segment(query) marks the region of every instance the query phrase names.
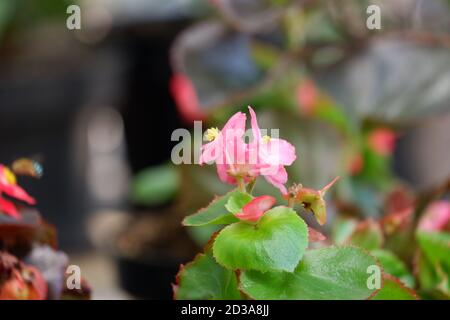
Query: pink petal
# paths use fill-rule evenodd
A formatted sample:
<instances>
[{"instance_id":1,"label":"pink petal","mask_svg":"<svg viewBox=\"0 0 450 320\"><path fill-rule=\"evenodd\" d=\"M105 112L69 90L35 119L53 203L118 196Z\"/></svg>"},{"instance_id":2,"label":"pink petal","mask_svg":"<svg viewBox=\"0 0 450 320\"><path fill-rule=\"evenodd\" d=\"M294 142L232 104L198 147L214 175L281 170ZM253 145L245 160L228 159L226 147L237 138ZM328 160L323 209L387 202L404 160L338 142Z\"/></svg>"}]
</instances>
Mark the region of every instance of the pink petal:
<instances>
[{"instance_id":1,"label":"pink petal","mask_svg":"<svg viewBox=\"0 0 450 320\"><path fill-rule=\"evenodd\" d=\"M17 209L14 203L11 202L5 199L0 197L0 212L2 212L14 218L18 219L20 218L20 214Z\"/></svg>"},{"instance_id":2,"label":"pink petal","mask_svg":"<svg viewBox=\"0 0 450 320\"><path fill-rule=\"evenodd\" d=\"M238 112L232 116L223 127L222 132L226 132L228 130L239 130L243 133L245 132L246 116L243 112Z\"/></svg>"},{"instance_id":3,"label":"pink petal","mask_svg":"<svg viewBox=\"0 0 450 320\"><path fill-rule=\"evenodd\" d=\"M202 146L202 152L199 161L202 164L215 161L218 164L232 164L238 161L245 163L246 146L242 137L245 132L246 115L242 112L238 112L231 117L224 126L215 140Z\"/></svg>"},{"instance_id":4,"label":"pink petal","mask_svg":"<svg viewBox=\"0 0 450 320\"><path fill-rule=\"evenodd\" d=\"M264 175L265 179L270 183L279 189L282 194L287 194L287 188L283 185L287 182L288 178L287 172L283 166L279 166L277 171L273 174L269 175Z\"/></svg>"},{"instance_id":5,"label":"pink petal","mask_svg":"<svg viewBox=\"0 0 450 320\"><path fill-rule=\"evenodd\" d=\"M220 180L225 183L232 184L236 184L236 179L229 174L229 166L225 164L217 164L217 172Z\"/></svg>"},{"instance_id":6,"label":"pink petal","mask_svg":"<svg viewBox=\"0 0 450 320\"><path fill-rule=\"evenodd\" d=\"M435 201L429 205L426 209L424 214L421 219L418 226L419 229L425 231L442 231L447 229L450 225L450 201Z\"/></svg>"},{"instance_id":7,"label":"pink petal","mask_svg":"<svg viewBox=\"0 0 450 320\"><path fill-rule=\"evenodd\" d=\"M295 161L296 157L295 147L291 144L285 140L281 139L272 139L266 144L261 144L262 157L263 161L275 165L291 165Z\"/></svg>"},{"instance_id":8,"label":"pink petal","mask_svg":"<svg viewBox=\"0 0 450 320\"><path fill-rule=\"evenodd\" d=\"M256 115L252 107L248 106L249 111L251 116L251 125L253 136L254 141L258 143L262 137L261 136L260 128L259 128L257 120Z\"/></svg>"},{"instance_id":9,"label":"pink petal","mask_svg":"<svg viewBox=\"0 0 450 320\"><path fill-rule=\"evenodd\" d=\"M241 220L250 222L254 222L258 221L263 214L268 210L276 203L276 199L273 197L265 195L265 196L256 197L242 208L242 212L234 215Z\"/></svg>"},{"instance_id":10,"label":"pink petal","mask_svg":"<svg viewBox=\"0 0 450 320\"><path fill-rule=\"evenodd\" d=\"M218 145L219 145L217 140L209 142L201 147L201 154L199 160L199 164L202 165L206 163L210 163L215 161L217 158L219 154Z\"/></svg>"},{"instance_id":11,"label":"pink petal","mask_svg":"<svg viewBox=\"0 0 450 320\"><path fill-rule=\"evenodd\" d=\"M4 193L11 197L25 202L31 205L33 205L36 203L35 199L28 195L25 190L20 187L17 185L7 184L9 185L4 185L0 186L0 190Z\"/></svg>"}]
</instances>

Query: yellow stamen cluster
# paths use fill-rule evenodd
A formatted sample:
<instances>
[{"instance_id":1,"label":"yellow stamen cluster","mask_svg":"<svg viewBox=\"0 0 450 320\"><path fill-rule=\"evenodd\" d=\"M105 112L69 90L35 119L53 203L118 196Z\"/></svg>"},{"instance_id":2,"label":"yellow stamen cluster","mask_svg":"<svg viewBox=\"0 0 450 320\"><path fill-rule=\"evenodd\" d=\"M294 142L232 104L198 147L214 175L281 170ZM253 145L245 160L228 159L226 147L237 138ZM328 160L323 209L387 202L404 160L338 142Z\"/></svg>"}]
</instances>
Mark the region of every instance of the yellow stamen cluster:
<instances>
[{"instance_id":1,"label":"yellow stamen cluster","mask_svg":"<svg viewBox=\"0 0 450 320\"><path fill-rule=\"evenodd\" d=\"M217 127L215 128L210 128L205 132L204 136L204 140L210 142L215 140L218 136L220 132L218 128Z\"/></svg>"},{"instance_id":2,"label":"yellow stamen cluster","mask_svg":"<svg viewBox=\"0 0 450 320\"><path fill-rule=\"evenodd\" d=\"M3 172L7 182L10 184L14 184L14 186L17 182L15 174L9 169L5 167Z\"/></svg>"},{"instance_id":3,"label":"yellow stamen cluster","mask_svg":"<svg viewBox=\"0 0 450 320\"><path fill-rule=\"evenodd\" d=\"M268 143L270 142L271 138L270 136L266 135L262 137L263 143L267 144Z\"/></svg>"}]
</instances>

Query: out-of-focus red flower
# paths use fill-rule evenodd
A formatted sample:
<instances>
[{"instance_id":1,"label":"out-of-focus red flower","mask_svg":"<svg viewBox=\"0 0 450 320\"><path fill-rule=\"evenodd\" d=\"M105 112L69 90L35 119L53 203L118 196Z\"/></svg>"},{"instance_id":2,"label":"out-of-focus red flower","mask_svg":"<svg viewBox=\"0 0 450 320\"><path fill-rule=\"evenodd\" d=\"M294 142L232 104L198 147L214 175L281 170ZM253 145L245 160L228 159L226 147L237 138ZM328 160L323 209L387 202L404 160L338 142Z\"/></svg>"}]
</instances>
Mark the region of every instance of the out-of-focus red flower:
<instances>
[{"instance_id":1,"label":"out-of-focus red flower","mask_svg":"<svg viewBox=\"0 0 450 320\"><path fill-rule=\"evenodd\" d=\"M297 101L299 107L301 112L308 115L312 115L317 105L317 102L319 98L319 94L317 88L312 80L303 80L298 86L296 91Z\"/></svg>"},{"instance_id":2,"label":"out-of-focus red flower","mask_svg":"<svg viewBox=\"0 0 450 320\"><path fill-rule=\"evenodd\" d=\"M47 283L38 269L32 266L25 266L22 271L22 275L24 279L28 285L29 291L28 300L42 300L46 299L48 290Z\"/></svg>"},{"instance_id":3,"label":"out-of-focus red flower","mask_svg":"<svg viewBox=\"0 0 450 320\"><path fill-rule=\"evenodd\" d=\"M216 6L220 5L220 1L222 0L208 0L208 1L211 5Z\"/></svg>"},{"instance_id":4,"label":"out-of-focus red flower","mask_svg":"<svg viewBox=\"0 0 450 320\"><path fill-rule=\"evenodd\" d=\"M17 209L16 205L10 201L2 197L3 193L10 197L27 203L33 206L37 201L29 195L19 185L18 187L15 175L4 165L0 165L0 211L12 217L16 218L20 218L20 214Z\"/></svg>"},{"instance_id":5,"label":"out-of-focus red flower","mask_svg":"<svg viewBox=\"0 0 450 320\"><path fill-rule=\"evenodd\" d=\"M0 275L4 280L0 287L0 300L42 300L46 299L48 289L47 284L39 270L32 266L26 265L21 262L19 262L17 258L5 252L0 252Z\"/></svg>"},{"instance_id":6,"label":"out-of-focus red flower","mask_svg":"<svg viewBox=\"0 0 450 320\"><path fill-rule=\"evenodd\" d=\"M28 288L26 284L23 280L20 274L17 270L12 271L10 279L4 282L3 286L0 289L0 300L27 300L28 294Z\"/></svg>"},{"instance_id":7,"label":"out-of-focus red flower","mask_svg":"<svg viewBox=\"0 0 450 320\"><path fill-rule=\"evenodd\" d=\"M257 222L264 214L268 210L276 203L276 199L270 196L264 195L265 196L256 197L242 208L242 212L235 214L235 216L241 220L249 222Z\"/></svg>"},{"instance_id":8,"label":"out-of-focus red flower","mask_svg":"<svg viewBox=\"0 0 450 320\"><path fill-rule=\"evenodd\" d=\"M415 199L410 191L401 186L398 186L387 195L384 206L386 209L384 217L381 220L381 225L383 229L386 234L391 234L399 230L408 228L411 224L415 207Z\"/></svg>"},{"instance_id":9,"label":"out-of-focus red flower","mask_svg":"<svg viewBox=\"0 0 450 320\"><path fill-rule=\"evenodd\" d=\"M376 129L369 134L368 141L370 147L377 153L384 156L387 156L392 154L395 148L396 142L396 137L395 133L391 130L386 128L380 128Z\"/></svg>"},{"instance_id":10,"label":"out-of-focus red flower","mask_svg":"<svg viewBox=\"0 0 450 320\"><path fill-rule=\"evenodd\" d=\"M356 154L351 157L348 167L348 171L351 175L355 175L359 174L362 170L364 166L364 160L362 155L360 154Z\"/></svg>"},{"instance_id":11,"label":"out-of-focus red flower","mask_svg":"<svg viewBox=\"0 0 450 320\"><path fill-rule=\"evenodd\" d=\"M425 212L419 222L418 229L424 231L439 231L450 230L450 202L442 200L443 201L436 201L430 204L425 210Z\"/></svg>"},{"instance_id":12,"label":"out-of-focus red flower","mask_svg":"<svg viewBox=\"0 0 450 320\"><path fill-rule=\"evenodd\" d=\"M197 120L201 120L203 117L203 113L201 112L198 97L196 93L195 88L192 82L186 75L182 74L174 74L170 82L170 89L173 97L178 108L179 112L186 122L191 122Z\"/></svg>"}]
</instances>

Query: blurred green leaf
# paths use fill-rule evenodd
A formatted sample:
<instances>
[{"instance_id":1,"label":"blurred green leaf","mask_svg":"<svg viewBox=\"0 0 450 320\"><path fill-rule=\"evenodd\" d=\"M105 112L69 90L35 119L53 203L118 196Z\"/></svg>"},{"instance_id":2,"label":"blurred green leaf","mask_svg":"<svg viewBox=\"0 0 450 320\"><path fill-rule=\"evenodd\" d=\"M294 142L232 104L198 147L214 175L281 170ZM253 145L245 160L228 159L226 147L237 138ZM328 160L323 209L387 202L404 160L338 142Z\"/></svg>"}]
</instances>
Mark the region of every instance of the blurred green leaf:
<instances>
[{"instance_id":1,"label":"blurred green leaf","mask_svg":"<svg viewBox=\"0 0 450 320\"><path fill-rule=\"evenodd\" d=\"M431 232L419 231L416 235L418 242L422 252L418 259L419 279L423 289L436 290L450 297L450 284L449 280L450 276L450 232Z\"/></svg>"},{"instance_id":2,"label":"blurred green leaf","mask_svg":"<svg viewBox=\"0 0 450 320\"><path fill-rule=\"evenodd\" d=\"M199 247L203 247L206 245L213 234L223 228L223 225L216 225L210 224L212 225L207 225L191 227L187 227L187 231L190 236L193 240Z\"/></svg>"},{"instance_id":3,"label":"blurred green leaf","mask_svg":"<svg viewBox=\"0 0 450 320\"><path fill-rule=\"evenodd\" d=\"M415 284L414 278L407 268L405 264L396 256L392 252L385 250L381 249L371 250L371 254L375 256L380 262L383 268L384 272L389 274L397 278L404 283L407 287L413 288Z\"/></svg>"},{"instance_id":4,"label":"blurred green leaf","mask_svg":"<svg viewBox=\"0 0 450 320\"><path fill-rule=\"evenodd\" d=\"M138 205L152 206L164 204L173 199L179 190L180 186L180 177L178 169L172 165L168 164L169 165L163 165L146 169L136 175L131 184L131 192L130 196L132 202Z\"/></svg>"},{"instance_id":5,"label":"blurred green leaf","mask_svg":"<svg viewBox=\"0 0 450 320\"><path fill-rule=\"evenodd\" d=\"M450 268L450 233L446 232L429 232L421 231L417 233L417 239L421 248L425 255L433 264L437 263L441 263L445 265L445 267Z\"/></svg>"},{"instance_id":6,"label":"blurred green leaf","mask_svg":"<svg viewBox=\"0 0 450 320\"><path fill-rule=\"evenodd\" d=\"M346 244L352 244L358 246L367 250L372 250L377 249L381 247L384 241L384 237L380 226L377 222L372 219L368 219L359 223L357 227L354 231L350 236Z\"/></svg>"},{"instance_id":7,"label":"blurred green leaf","mask_svg":"<svg viewBox=\"0 0 450 320\"><path fill-rule=\"evenodd\" d=\"M279 60L281 55L279 51L272 47L262 43L254 42L251 45L251 50L250 52L252 57L258 66L265 70L267 70L275 66Z\"/></svg>"},{"instance_id":8,"label":"blurred green leaf","mask_svg":"<svg viewBox=\"0 0 450 320\"><path fill-rule=\"evenodd\" d=\"M355 219L338 218L333 224L332 231L332 236L333 242L339 245L343 245L354 231L357 227L357 223L356 219Z\"/></svg>"},{"instance_id":9,"label":"blurred green leaf","mask_svg":"<svg viewBox=\"0 0 450 320\"><path fill-rule=\"evenodd\" d=\"M18 1L20 0L1 0L0 3L0 43L1 45L2 38L4 33L12 19L15 11L15 9L20 2Z\"/></svg>"},{"instance_id":10,"label":"blurred green leaf","mask_svg":"<svg viewBox=\"0 0 450 320\"><path fill-rule=\"evenodd\" d=\"M383 287L376 294L371 300L417 300L418 298L416 294L412 289L408 288L401 282L396 278L392 276L387 274L383 274Z\"/></svg>"}]
</instances>

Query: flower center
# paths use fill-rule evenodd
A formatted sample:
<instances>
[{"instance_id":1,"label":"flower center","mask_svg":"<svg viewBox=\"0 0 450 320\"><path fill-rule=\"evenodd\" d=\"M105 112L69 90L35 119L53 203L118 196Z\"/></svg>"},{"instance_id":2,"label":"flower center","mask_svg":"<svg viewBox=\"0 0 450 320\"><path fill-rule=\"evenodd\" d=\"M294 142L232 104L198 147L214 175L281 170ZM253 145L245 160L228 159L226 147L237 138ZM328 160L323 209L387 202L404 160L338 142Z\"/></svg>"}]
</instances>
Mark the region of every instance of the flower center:
<instances>
[{"instance_id":1,"label":"flower center","mask_svg":"<svg viewBox=\"0 0 450 320\"><path fill-rule=\"evenodd\" d=\"M218 128L217 127L215 128L210 128L205 132L204 136L204 140L205 140L210 142L215 140L218 136L220 132Z\"/></svg>"},{"instance_id":2,"label":"flower center","mask_svg":"<svg viewBox=\"0 0 450 320\"><path fill-rule=\"evenodd\" d=\"M266 135L262 137L263 143L264 143L266 144L270 142L271 138L269 135Z\"/></svg>"},{"instance_id":3,"label":"flower center","mask_svg":"<svg viewBox=\"0 0 450 320\"><path fill-rule=\"evenodd\" d=\"M3 173L5 177L7 182L10 184L15 185L17 183L16 178L13 172L9 169L5 167L4 166L4 171Z\"/></svg>"}]
</instances>

